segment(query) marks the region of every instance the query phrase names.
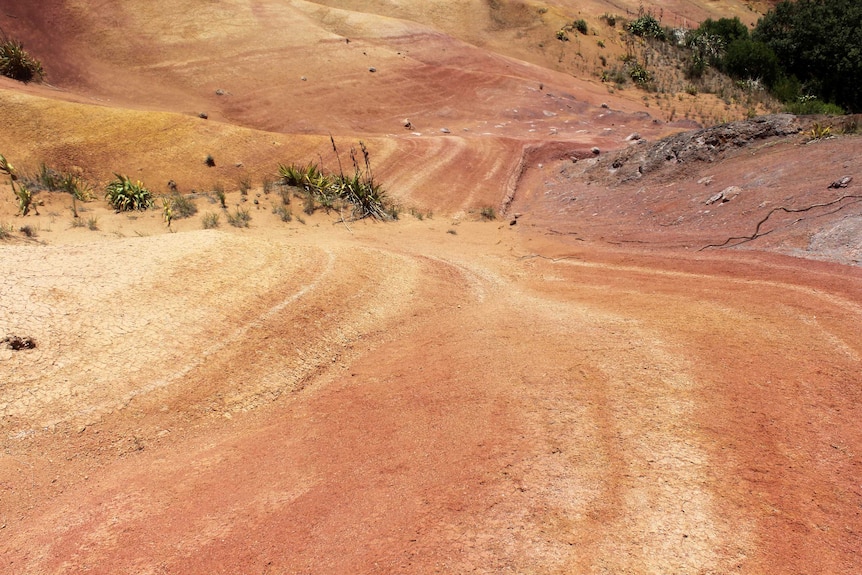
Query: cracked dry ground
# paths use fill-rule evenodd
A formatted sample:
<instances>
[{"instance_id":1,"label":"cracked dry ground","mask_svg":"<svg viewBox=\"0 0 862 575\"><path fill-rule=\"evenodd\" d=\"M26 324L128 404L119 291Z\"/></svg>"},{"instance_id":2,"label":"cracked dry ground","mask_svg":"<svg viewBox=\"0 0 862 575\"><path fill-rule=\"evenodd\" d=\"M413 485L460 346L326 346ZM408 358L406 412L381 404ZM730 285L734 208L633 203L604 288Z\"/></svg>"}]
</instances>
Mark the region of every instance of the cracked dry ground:
<instances>
[{"instance_id":1,"label":"cracked dry ground","mask_svg":"<svg viewBox=\"0 0 862 575\"><path fill-rule=\"evenodd\" d=\"M736 252L694 257L617 252L509 226L430 220L381 225L311 227L299 234L260 229L242 233L203 231L60 246L0 245L0 328L36 338L36 350L0 350L0 572L19 573L846 573L862 571L861 425L862 275L856 268Z\"/></svg>"}]
</instances>

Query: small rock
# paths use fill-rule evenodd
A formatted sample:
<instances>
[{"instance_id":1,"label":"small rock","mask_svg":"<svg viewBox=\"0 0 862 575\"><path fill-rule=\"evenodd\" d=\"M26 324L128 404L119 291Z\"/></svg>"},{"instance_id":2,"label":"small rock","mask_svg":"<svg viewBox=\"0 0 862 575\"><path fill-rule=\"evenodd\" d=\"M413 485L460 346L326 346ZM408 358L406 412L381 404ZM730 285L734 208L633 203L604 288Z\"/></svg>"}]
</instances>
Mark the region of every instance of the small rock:
<instances>
[{"instance_id":1,"label":"small rock","mask_svg":"<svg viewBox=\"0 0 862 575\"><path fill-rule=\"evenodd\" d=\"M367 70L372 73L374 73L378 70L374 67L371 67Z\"/></svg>"},{"instance_id":2,"label":"small rock","mask_svg":"<svg viewBox=\"0 0 862 575\"><path fill-rule=\"evenodd\" d=\"M509 224L511 226L513 226L517 224L517 220L516 219L512 219Z\"/></svg>"},{"instance_id":3,"label":"small rock","mask_svg":"<svg viewBox=\"0 0 862 575\"><path fill-rule=\"evenodd\" d=\"M543 110L543 115L546 117L554 117L558 115L554 112L546 110Z\"/></svg>"},{"instance_id":4,"label":"small rock","mask_svg":"<svg viewBox=\"0 0 862 575\"><path fill-rule=\"evenodd\" d=\"M302 76L301 79L301 81L307 81L307 77L306 76Z\"/></svg>"},{"instance_id":5,"label":"small rock","mask_svg":"<svg viewBox=\"0 0 862 575\"><path fill-rule=\"evenodd\" d=\"M718 192L706 200L705 204L710 205L723 199L724 195L723 192Z\"/></svg>"},{"instance_id":6,"label":"small rock","mask_svg":"<svg viewBox=\"0 0 862 575\"><path fill-rule=\"evenodd\" d=\"M226 94L225 90L221 89L216 89L215 92L216 95L221 96L225 95Z\"/></svg>"},{"instance_id":7,"label":"small rock","mask_svg":"<svg viewBox=\"0 0 862 575\"><path fill-rule=\"evenodd\" d=\"M597 147L593 147L592 146L591 151L594 155L596 155L600 154L600 149Z\"/></svg>"},{"instance_id":8,"label":"small rock","mask_svg":"<svg viewBox=\"0 0 862 575\"><path fill-rule=\"evenodd\" d=\"M697 181L698 184L707 185L711 184L713 180L713 176L710 175L702 178Z\"/></svg>"},{"instance_id":9,"label":"small rock","mask_svg":"<svg viewBox=\"0 0 862 575\"><path fill-rule=\"evenodd\" d=\"M413 129L413 125L411 121L408 119L404 119L402 122L404 127L409 130L411 130Z\"/></svg>"},{"instance_id":10,"label":"small rock","mask_svg":"<svg viewBox=\"0 0 862 575\"><path fill-rule=\"evenodd\" d=\"M15 335L11 335L6 337L0 341L0 343L5 343L9 349L13 350L32 349L36 348L36 342L30 337L23 337Z\"/></svg>"},{"instance_id":11,"label":"small rock","mask_svg":"<svg viewBox=\"0 0 862 575\"><path fill-rule=\"evenodd\" d=\"M639 133L635 132L634 132L625 138L625 141L634 141L641 140L641 137Z\"/></svg>"},{"instance_id":12,"label":"small rock","mask_svg":"<svg viewBox=\"0 0 862 575\"><path fill-rule=\"evenodd\" d=\"M202 112L198 114L198 117L202 119L208 119L208 114L204 112Z\"/></svg>"},{"instance_id":13,"label":"small rock","mask_svg":"<svg viewBox=\"0 0 862 575\"><path fill-rule=\"evenodd\" d=\"M449 129L444 127L445 128L441 128L440 131L441 133L448 134L450 133L450 131Z\"/></svg>"},{"instance_id":14,"label":"small rock","mask_svg":"<svg viewBox=\"0 0 862 575\"><path fill-rule=\"evenodd\" d=\"M852 176L845 176L831 183L828 187L830 189L846 188L853 179Z\"/></svg>"},{"instance_id":15,"label":"small rock","mask_svg":"<svg viewBox=\"0 0 862 575\"><path fill-rule=\"evenodd\" d=\"M601 106L601 108L605 109L609 109L609 105L606 103L602 103Z\"/></svg>"}]
</instances>

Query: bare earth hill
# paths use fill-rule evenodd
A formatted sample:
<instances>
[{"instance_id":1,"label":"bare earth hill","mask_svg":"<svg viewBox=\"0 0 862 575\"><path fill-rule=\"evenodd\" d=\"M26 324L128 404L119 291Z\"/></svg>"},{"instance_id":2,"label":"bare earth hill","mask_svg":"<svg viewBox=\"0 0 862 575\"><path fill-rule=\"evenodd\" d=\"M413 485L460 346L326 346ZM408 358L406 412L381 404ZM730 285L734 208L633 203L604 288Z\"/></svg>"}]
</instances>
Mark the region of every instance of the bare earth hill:
<instances>
[{"instance_id":1,"label":"bare earth hill","mask_svg":"<svg viewBox=\"0 0 862 575\"><path fill-rule=\"evenodd\" d=\"M853 120L774 115L705 128L651 104L637 88L612 89L593 74L596 59L624 53L623 38L601 15L633 16L638 2L195 0L0 2L0 27L43 61L47 81L25 85L0 78L0 151L25 175L43 163L84 177L95 189L75 224L68 193L37 192L38 214L20 216L6 180L0 188L0 574L103 573L519 573L852 573L862 571L862 152L862 138L842 132ZM402 211L397 222L351 221L333 211L279 218L280 193L269 186L280 163L320 162L333 170L361 140L367 145L375 174ZM115 214L100 196L115 171L144 181L158 195L172 182L200 211L165 228L160 210ZM735 14L751 24L769 4L678 0L653 6L671 26ZM561 47L553 34L575 18L585 18L591 31ZM678 106L725 111L715 96L678 96ZM248 208L250 228L228 227L226 215ZM220 228L201 229L204 213L220 215ZM212 190L222 187L227 195L223 211Z\"/></svg>"}]
</instances>

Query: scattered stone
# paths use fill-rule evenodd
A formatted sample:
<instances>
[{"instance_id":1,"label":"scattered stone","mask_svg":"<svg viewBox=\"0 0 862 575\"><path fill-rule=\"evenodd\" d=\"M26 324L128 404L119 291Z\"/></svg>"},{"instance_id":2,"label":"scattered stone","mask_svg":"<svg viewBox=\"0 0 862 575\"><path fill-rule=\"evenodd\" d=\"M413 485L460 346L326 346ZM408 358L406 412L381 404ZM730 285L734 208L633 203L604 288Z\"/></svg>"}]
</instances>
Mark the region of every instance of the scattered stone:
<instances>
[{"instance_id":1,"label":"scattered stone","mask_svg":"<svg viewBox=\"0 0 862 575\"><path fill-rule=\"evenodd\" d=\"M198 114L198 117L202 119L208 119L208 114L204 112L202 112Z\"/></svg>"},{"instance_id":2,"label":"scattered stone","mask_svg":"<svg viewBox=\"0 0 862 575\"><path fill-rule=\"evenodd\" d=\"M367 70L372 73L374 73L378 70L374 67L371 67Z\"/></svg>"},{"instance_id":3,"label":"scattered stone","mask_svg":"<svg viewBox=\"0 0 862 575\"><path fill-rule=\"evenodd\" d=\"M717 202L726 203L736 198L743 190L737 186L729 186L711 197L706 201L706 205L710 205Z\"/></svg>"},{"instance_id":4,"label":"scattered stone","mask_svg":"<svg viewBox=\"0 0 862 575\"><path fill-rule=\"evenodd\" d=\"M600 154L600 149L597 147L593 147L592 146L591 151L594 155L596 155Z\"/></svg>"},{"instance_id":5,"label":"scattered stone","mask_svg":"<svg viewBox=\"0 0 862 575\"><path fill-rule=\"evenodd\" d=\"M641 140L641 136L638 132L634 132L625 138L625 141L636 141Z\"/></svg>"},{"instance_id":6,"label":"scattered stone","mask_svg":"<svg viewBox=\"0 0 862 575\"><path fill-rule=\"evenodd\" d=\"M609 109L609 105L606 103L602 103L601 106L601 108L605 109Z\"/></svg>"},{"instance_id":7,"label":"scattered stone","mask_svg":"<svg viewBox=\"0 0 862 575\"><path fill-rule=\"evenodd\" d=\"M441 133L448 134L450 133L450 131L449 129L444 127L445 128L441 128L440 131Z\"/></svg>"},{"instance_id":8,"label":"scattered stone","mask_svg":"<svg viewBox=\"0 0 862 575\"><path fill-rule=\"evenodd\" d=\"M513 226L517 224L517 219L512 219L509 224L511 226Z\"/></svg>"},{"instance_id":9,"label":"scattered stone","mask_svg":"<svg viewBox=\"0 0 862 575\"><path fill-rule=\"evenodd\" d=\"M845 176L840 179L833 182L828 186L829 189L833 189L846 188L853 179L852 176Z\"/></svg>"},{"instance_id":10,"label":"scattered stone","mask_svg":"<svg viewBox=\"0 0 862 575\"><path fill-rule=\"evenodd\" d=\"M307 77L305 76L301 76L301 81L307 81Z\"/></svg>"},{"instance_id":11,"label":"scattered stone","mask_svg":"<svg viewBox=\"0 0 862 575\"><path fill-rule=\"evenodd\" d=\"M216 89L215 92L215 94L219 96L223 96L226 95L226 91L222 89Z\"/></svg>"},{"instance_id":12,"label":"scattered stone","mask_svg":"<svg viewBox=\"0 0 862 575\"><path fill-rule=\"evenodd\" d=\"M723 196L723 192L719 192L707 199L705 203L706 205L710 205L723 199L724 195Z\"/></svg>"},{"instance_id":13,"label":"scattered stone","mask_svg":"<svg viewBox=\"0 0 862 575\"><path fill-rule=\"evenodd\" d=\"M32 349L36 348L36 342L30 337L25 336L23 337L15 335L10 335L0 340L0 343L6 344L7 347L12 350Z\"/></svg>"},{"instance_id":14,"label":"scattered stone","mask_svg":"<svg viewBox=\"0 0 862 575\"><path fill-rule=\"evenodd\" d=\"M413 126L412 122L408 119L404 119L402 122L404 127L409 130L413 130Z\"/></svg>"},{"instance_id":15,"label":"scattered stone","mask_svg":"<svg viewBox=\"0 0 862 575\"><path fill-rule=\"evenodd\" d=\"M708 185L712 183L714 177L711 175L702 178L697 181L698 184L707 185Z\"/></svg>"},{"instance_id":16,"label":"scattered stone","mask_svg":"<svg viewBox=\"0 0 862 575\"><path fill-rule=\"evenodd\" d=\"M543 110L543 115L546 117L554 117L558 115L556 113L551 111Z\"/></svg>"}]
</instances>

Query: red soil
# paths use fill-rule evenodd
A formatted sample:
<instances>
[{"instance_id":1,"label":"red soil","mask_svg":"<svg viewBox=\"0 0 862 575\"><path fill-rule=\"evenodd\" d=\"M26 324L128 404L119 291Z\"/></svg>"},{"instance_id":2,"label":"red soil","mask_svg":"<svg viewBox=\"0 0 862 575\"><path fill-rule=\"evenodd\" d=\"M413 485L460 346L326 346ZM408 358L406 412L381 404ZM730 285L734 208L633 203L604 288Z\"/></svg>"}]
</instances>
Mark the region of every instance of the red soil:
<instances>
[{"instance_id":1,"label":"red soil","mask_svg":"<svg viewBox=\"0 0 862 575\"><path fill-rule=\"evenodd\" d=\"M862 570L862 426L862 283L857 202L769 219L769 235L732 247L699 249L752 231L774 206L803 207L860 192L860 139L853 135L806 144L806 133L745 147L711 162L666 167L636 182L618 183L609 172L589 175L595 145L603 155L623 146L632 131L651 141L682 128L652 119L633 96L502 54L519 27L535 35L531 4L470 2L448 14L449 3L398 3L386 19L374 14L383 3L337 3L358 12L331 11L316 3L110 2L96 10L72 2L0 3L3 30L20 37L46 62L51 86L0 81L0 150L26 174L44 162L104 182L115 170L144 179L158 192L172 178L183 192L226 183L229 203L251 209L251 229L202 230L197 218L177 220L168 234L158 213L113 214L101 199L79 207L97 230L72 226L67 195L38 193L40 215L18 217L7 185L0 186L0 224L35 231L0 240L0 333L32 336L38 348L0 353L0 573L852 573ZM405 208L398 223L345 222L330 213L284 224L270 210L276 199L259 185L279 162L335 161L328 134L341 146L342 163L352 142L367 141L377 177ZM738 3L684 2L664 9L691 18L739 9ZM734 184L743 190L726 203L705 205L707 198ZM254 178L247 204L235 188L241 177ZM479 222L479 209L492 206L506 218ZM589 17L629 6L594 2ZM843 175L857 176L845 189L826 188ZM557 1L546 14L567 14L575 8ZM527 44L513 43L510 54L528 53ZM221 212L199 196L200 211ZM465 26L469 13L488 18Z\"/></svg>"}]
</instances>

